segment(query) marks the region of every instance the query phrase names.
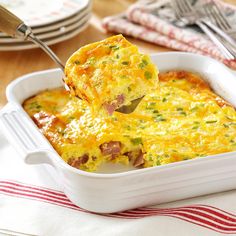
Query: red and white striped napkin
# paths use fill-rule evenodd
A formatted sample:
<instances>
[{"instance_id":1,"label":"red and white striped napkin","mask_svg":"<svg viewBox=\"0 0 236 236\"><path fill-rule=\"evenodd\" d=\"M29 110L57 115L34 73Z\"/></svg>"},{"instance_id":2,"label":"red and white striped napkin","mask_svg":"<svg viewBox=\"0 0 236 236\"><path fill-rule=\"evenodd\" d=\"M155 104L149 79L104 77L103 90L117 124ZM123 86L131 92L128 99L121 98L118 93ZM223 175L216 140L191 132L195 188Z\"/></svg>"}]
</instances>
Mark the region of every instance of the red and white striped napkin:
<instances>
[{"instance_id":1,"label":"red and white striped napkin","mask_svg":"<svg viewBox=\"0 0 236 236\"><path fill-rule=\"evenodd\" d=\"M103 21L103 27L108 31L119 33L137 38L159 45L177 50L191 52L210 56L225 63L232 68L236 69L236 60L226 60L219 50L208 38L195 27L191 27L181 28L176 25L177 20L176 20L169 0L161 0L157 1L149 0L143 0L131 6L125 13L114 16L106 17ZM213 0L218 3L227 14L232 24L236 24L236 7L224 3L218 0ZM208 0L197 0L193 5L199 5Z\"/></svg>"},{"instance_id":2,"label":"red and white striped napkin","mask_svg":"<svg viewBox=\"0 0 236 236\"><path fill-rule=\"evenodd\" d=\"M141 208L112 214L97 214L91 213L71 203L62 191L60 187L60 183L55 182L48 173L44 165L28 165L24 163L15 150L11 147L2 134L0 134L0 235L23 235L9 232L19 232L30 235L65 236L72 235L89 236L118 236L122 235L137 236L149 235L150 236L170 236L174 235L187 236L212 236L228 234L236 235L236 190L165 204L157 206Z\"/></svg>"}]
</instances>

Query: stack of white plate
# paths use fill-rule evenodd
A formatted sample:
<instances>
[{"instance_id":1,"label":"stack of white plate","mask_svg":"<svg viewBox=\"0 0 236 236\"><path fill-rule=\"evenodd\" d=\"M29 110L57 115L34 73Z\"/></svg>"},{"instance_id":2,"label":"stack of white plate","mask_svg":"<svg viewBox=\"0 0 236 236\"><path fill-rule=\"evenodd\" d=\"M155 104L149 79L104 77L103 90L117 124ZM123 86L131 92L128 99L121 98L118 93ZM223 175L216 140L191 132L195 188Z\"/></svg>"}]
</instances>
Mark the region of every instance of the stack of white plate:
<instances>
[{"instance_id":1,"label":"stack of white plate","mask_svg":"<svg viewBox=\"0 0 236 236\"><path fill-rule=\"evenodd\" d=\"M89 19L91 15L91 0L0 0L0 5L2 5L16 15L32 28L33 31L36 36L48 45L51 45L68 39L75 36L84 29L88 24ZM28 49L35 48L38 46L28 41L24 41L20 39L12 38L1 32L0 33L0 51L6 51Z\"/></svg>"}]
</instances>

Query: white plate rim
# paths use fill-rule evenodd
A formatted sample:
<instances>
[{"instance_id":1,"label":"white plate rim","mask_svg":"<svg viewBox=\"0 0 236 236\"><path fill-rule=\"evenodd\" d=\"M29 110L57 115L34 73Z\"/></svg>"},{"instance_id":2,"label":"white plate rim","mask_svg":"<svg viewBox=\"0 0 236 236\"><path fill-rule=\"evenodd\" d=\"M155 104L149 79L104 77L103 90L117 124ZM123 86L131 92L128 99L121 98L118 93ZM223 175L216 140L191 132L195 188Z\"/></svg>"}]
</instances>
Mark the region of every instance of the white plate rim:
<instances>
[{"instance_id":1,"label":"white plate rim","mask_svg":"<svg viewBox=\"0 0 236 236\"><path fill-rule=\"evenodd\" d=\"M57 22L58 21L62 20L71 16L75 14L81 10L82 9L89 5L91 0L62 0L62 5L60 9L56 10L52 10L44 14L39 15L29 16L28 18L26 17L22 19L25 23L31 27L38 27ZM14 9L13 12L14 14ZM27 16L27 11L26 14Z\"/></svg>"},{"instance_id":2,"label":"white plate rim","mask_svg":"<svg viewBox=\"0 0 236 236\"><path fill-rule=\"evenodd\" d=\"M84 23L79 27L75 30L73 30L65 35L63 35L59 37L52 38L47 41L43 41L48 45L51 45L62 42L63 41L67 40L75 36L81 32L82 31L86 29L89 24L88 20L87 22ZM29 44L25 45L3 46L0 45L0 51L13 51L26 50L31 49L38 48L38 46L34 44Z\"/></svg>"},{"instance_id":3,"label":"white plate rim","mask_svg":"<svg viewBox=\"0 0 236 236\"><path fill-rule=\"evenodd\" d=\"M35 34L38 38L42 40L46 40L49 38L55 37L58 36L58 37L63 34L77 28L77 27L81 25L81 23L85 23L84 22L89 20L91 16L90 11L89 13L85 12L85 14L79 19L78 19L73 23L66 26L61 27L56 30L52 32L47 32L40 34ZM10 38L0 38L0 45L6 44L7 45L18 43L21 43L24 44L28 42L18 38L13 38L9 37ZM66 27L65 28L64 30L60 30L64 28L62 27Z\"/></svg>"},{"instance_id":4,"label":"white plate rim","mask_svg":"<svg viewBox=\"0 0 236 236\"><path fill-rule=\"evenodd\" d=\"M84 16L90 12L91 12L91 4L90 4L79 12L68 18L62 21L58 21L54 23L47 25L46 25L39 27L31 27L35 35L48 32L50 31L54 31L62 27L64 27L70 24L75 23L76 23L76 21L81 19ZM0 41L1 43L1 39L14 39L12 38L6 34L2 32L0 32Z\"/></svg>"}]
</instances>

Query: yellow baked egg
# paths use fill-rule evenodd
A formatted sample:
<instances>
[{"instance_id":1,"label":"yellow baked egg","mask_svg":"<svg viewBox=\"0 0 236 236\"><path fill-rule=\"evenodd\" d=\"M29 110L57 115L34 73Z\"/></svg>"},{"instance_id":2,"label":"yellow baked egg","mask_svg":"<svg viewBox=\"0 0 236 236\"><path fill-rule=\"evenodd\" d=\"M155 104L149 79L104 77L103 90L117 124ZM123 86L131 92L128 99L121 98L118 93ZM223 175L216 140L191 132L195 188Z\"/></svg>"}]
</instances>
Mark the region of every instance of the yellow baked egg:
<instances>
[{"instance_id":1,"label":"yellow baked egg","mask_svg":"<svg viewBox=\"0 0 236 236\"><path fill-rule=\"evenodd\" d=\"M129 114L124 114L116 112L109 116L100 113L95 117L87 102L72 96L63 89L56 89L42 92L24 102L24 108L64 161L73 167L88 171L96 171L102 163L107 162L121 163L138 167L150 167L222 153L236 151L236 112L234 108L211 90L209 86L203 81L199 75L184 71L172 71L159 74L159 86L153 91L146 95L133 113Z\"/></svg>"},{"instance_id":2,"label":"yellow baked egg","mask_svg":"<svg viewBox=\"0 0 236 236\"><path fill-rule=\"evenodd\" d=\"M149 93L157 88L158 82L158 72L156 66L151 61L149 56L139 52L137 47L129 42L121 35L117 35L95 43L89 44L81 48L72 55L68 60L65 67L65 82L71 90L73 94L85 101L95 110L99 110L103 108L111 115L114 111L114 110L123 105L129 105L132 100L139 98Z\"/></svg>"}]
</instances>

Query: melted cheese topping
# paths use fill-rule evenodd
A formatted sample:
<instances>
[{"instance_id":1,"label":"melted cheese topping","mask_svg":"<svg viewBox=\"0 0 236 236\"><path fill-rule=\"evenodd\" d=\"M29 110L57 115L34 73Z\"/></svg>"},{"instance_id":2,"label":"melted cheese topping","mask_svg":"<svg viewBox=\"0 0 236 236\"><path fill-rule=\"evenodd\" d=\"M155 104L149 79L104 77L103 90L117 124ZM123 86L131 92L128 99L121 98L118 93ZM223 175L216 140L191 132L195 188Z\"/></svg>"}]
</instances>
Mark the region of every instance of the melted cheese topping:
<instances>
[{"instance_id":1,"label":"melted cheese topping","mask_svg":"<svg viewBox=\"0 0 236 236\"><path fill-rule=\"evenodd\" d=\"M73 166L88 171L95 171L101 163L108 161L123 163L127 164L131 163L141 167L149 167L221 153L236 151L236 110L221 98L212 92L206 83L197 75L184 71L161 73L159 79L159 86L156 90L145 97L133 113L126 115L116 112L111 116L99 115L95 118L86 102L71 96L62 89L58 89L42 92L34 97L27 100L24 104L25 109L64 160ZM113 154L106 153L110 144Z\"/></svg>"},{"instance_id":2,"label":"melted cheese topping","mask_svg":"<svg viewBox=\"0 0 236 236\"><path fill-rule=\"evenodd\" d=\"M73 94L86 101L95 108L100 109L103 105L110 114L114 110L122 105L128 105L133 100L149 93L158 86L157 68L151 61L149 56L138 52L138 48L130 43L121 35L117 35L95 43L89 44L81 48L72 55L68 60L65 67L65 72L66 76L65 81L70 88Z\"/></svg>"}]
</instances>

